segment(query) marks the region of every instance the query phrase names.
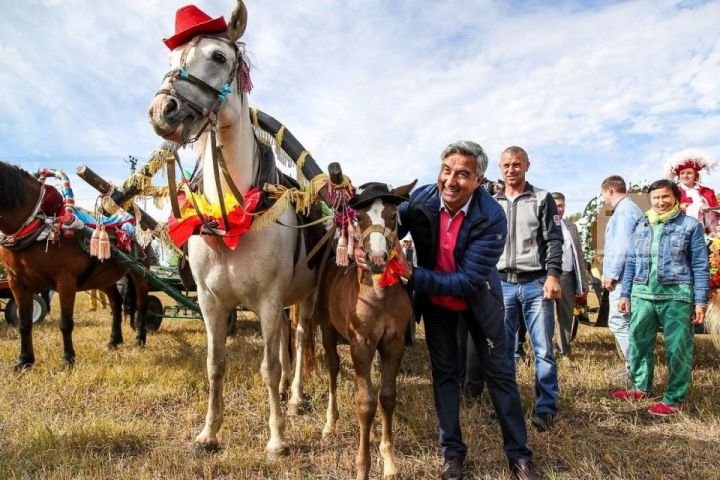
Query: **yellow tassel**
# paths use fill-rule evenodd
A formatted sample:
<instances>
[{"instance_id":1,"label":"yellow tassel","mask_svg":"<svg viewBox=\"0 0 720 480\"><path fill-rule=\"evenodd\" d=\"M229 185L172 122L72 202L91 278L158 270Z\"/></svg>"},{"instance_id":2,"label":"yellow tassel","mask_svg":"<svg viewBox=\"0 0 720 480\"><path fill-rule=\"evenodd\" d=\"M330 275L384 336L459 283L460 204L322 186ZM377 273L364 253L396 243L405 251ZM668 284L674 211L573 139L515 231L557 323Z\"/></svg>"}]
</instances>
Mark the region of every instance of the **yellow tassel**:
<instances>
[{"instance_id":1,"label":"yellow tassel","mask_svg":"<svg viewBox=\"0 0 720 480\"><path fill-rule=\"evenodd\" d=\"M90 256L98 256L99 248L100 223L98 224L92 234L90 242Z\"/></svg>"},{"instance_id":2,"label":"yellow tassel","mask_svg":"<svg viewBox=\"0 0 720 480\"><path fill-rule=\"evenodd\" d=\"M101 225L98 241L98 259L102 261L111 257L110 241L108 234L103 225Z\"/></svg>"}]
</instances>

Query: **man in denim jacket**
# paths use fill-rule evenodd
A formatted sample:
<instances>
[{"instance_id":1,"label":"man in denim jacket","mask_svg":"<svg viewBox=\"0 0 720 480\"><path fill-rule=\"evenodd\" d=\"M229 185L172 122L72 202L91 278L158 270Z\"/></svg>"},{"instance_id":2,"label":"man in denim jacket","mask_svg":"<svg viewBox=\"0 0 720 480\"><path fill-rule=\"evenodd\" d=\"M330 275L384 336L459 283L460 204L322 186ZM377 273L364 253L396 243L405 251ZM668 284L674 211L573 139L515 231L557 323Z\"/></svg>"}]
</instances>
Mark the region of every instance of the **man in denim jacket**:
<instances>
[{"instance_id":1,"label":"man in denim jacket","mask_svg":"<svg viewBox=\"0 0 720 480\"><path fill-rule=\"evenodd\" d=\"M624 380L629 379L629 314L618 311L618 302L620 298L621 285L627 252L630 248L633 232L637 223L643 214L639 207L627 196L626 183L622 177L614 175L603 180L601 187L604 201L614 209L605 231L605 242L603 264L603 287L609 291L609 309L608 326L615 336L616 341L624 358L626 367L619 376Z\"/></svg>"}]
</instances>

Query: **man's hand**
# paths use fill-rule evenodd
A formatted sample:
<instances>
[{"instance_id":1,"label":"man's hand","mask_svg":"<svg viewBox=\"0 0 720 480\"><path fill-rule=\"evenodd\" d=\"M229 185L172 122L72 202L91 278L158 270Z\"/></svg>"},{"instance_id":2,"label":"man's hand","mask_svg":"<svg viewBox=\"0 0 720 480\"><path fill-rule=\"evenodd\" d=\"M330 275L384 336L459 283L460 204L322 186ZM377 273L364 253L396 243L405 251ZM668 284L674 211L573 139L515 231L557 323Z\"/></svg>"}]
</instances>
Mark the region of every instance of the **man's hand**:
<instances>
[{"instance_id":1,"label":"man's hand","mask_svg":"<svg viewBox=\"0 0 720 480\"><path fill-rule=\"evenodd\" d=\"M603 278L602 284L603 288L611 292L614 290L616 281L614 279L610 278Z\"/></svg>"},{"instance_id":2,"label":"man's hand","mask_svg":"<svg viewBox=\"0 0 720 480\"><path fill-rule=\"evenodd\" d=\"M561 289L558 276L548 275L543 287L544 295L542 296L546 299L560 299L561 295Z\"/></svg>"},{"instance_id":3,"label":"man's hand","mask_svg":"<svg viewBox=\"0 0 720 480\"><path fill-rule=\"evenodd\" d=\"M702 305L695 305L695 313L693 317L692 323L695 325L701 325L704 323L705 313L705 309L706 307Z\"/></svg>"},{"instance_id":4,"label":"man's hand","mask_svg":"<svg viewBox=\"0 0 720 480\"><path fill-rule=\"evenodd\" d=\"M621 298L618 302L618 312L623 313L630 313L630 304L629 299L625 298Z\"/></svg>"}]
</instances>

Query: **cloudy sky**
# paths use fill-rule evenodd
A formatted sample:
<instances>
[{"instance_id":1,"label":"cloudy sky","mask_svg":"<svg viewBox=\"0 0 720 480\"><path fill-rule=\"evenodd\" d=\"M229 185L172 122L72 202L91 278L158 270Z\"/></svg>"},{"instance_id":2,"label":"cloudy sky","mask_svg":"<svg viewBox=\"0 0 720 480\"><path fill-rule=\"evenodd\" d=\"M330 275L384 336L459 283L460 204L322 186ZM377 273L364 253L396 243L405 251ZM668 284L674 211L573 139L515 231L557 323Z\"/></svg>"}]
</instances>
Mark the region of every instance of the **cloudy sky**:
<instances>
[{"instance_id":1,"label":"cloudy sky","mask_svg":"<svg viewBox=\"0 0 720 480\"><path fill-rule=\"evenodd\" d=\"M323 167L337 160L356 184L377 179L398 185L418 178L421 183L434 182L442 148L456 139L473 139L485 147L491 159L488 177L498 178L498 154L510 144L525 147L531 158L530 182L542 187L567 193L570 212L579 211L599 190L599 184L607 175L620 174L630 181L659 179L664 160L677 150L695 146L720 156L720 1L502 1L246 0L250 18L244 39L253 60L253 90L249 102L285 123ZM127 155L144 160L160 142L147 123L147 108L167 69L168 51L161 40L173 33L175 11L186 3L178 0L0 0L0 158L32 170L44 166L72 171L84 163L118 184L128 173ZM229 14L235 4L229 0L200 0L197 5L214 17ZM93 204L91 193L79 178L73 182L81 203ZM704 179L712 188L720 188L720 171Z\"/></svg>"}]
</instances>

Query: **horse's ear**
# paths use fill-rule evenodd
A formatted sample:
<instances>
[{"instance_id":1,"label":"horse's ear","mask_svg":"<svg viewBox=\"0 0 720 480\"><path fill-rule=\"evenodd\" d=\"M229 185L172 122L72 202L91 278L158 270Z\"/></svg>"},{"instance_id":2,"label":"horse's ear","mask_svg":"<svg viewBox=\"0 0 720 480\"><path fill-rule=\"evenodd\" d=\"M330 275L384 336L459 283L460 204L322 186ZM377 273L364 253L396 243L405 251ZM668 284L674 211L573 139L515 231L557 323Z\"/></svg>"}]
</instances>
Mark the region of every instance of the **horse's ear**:
<instances>
[{"instance_id":1,"label":"horse's ear","mask_svg":"<svg viewBox=\"0 0 720 480\"><path fill-rule=\"evenodd\" d=\"M418 180L416 178L414 181L409 184L401 186L398 187L392 190L392 193L396 195L404 197L409 198L410 192L412 191L416 184Z\"/></svg>"},{"instance_id":2,"label":"horse's ear","mask_svg":"<svg viewBox=\"0 0 720 480\"><path fill-rule=\"evenodd\" d=\"M227 32L230 40L234 42L241 38L245 31L247 23L247 10L242 0L239 0L230 18L228 25Z\"/></svg>"}]
</instances>

